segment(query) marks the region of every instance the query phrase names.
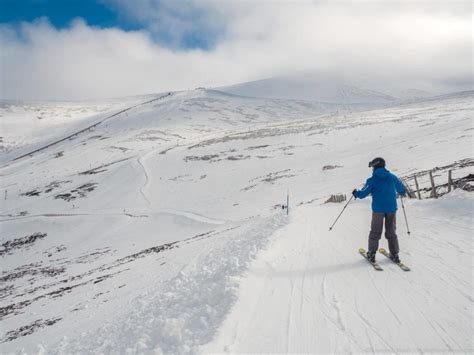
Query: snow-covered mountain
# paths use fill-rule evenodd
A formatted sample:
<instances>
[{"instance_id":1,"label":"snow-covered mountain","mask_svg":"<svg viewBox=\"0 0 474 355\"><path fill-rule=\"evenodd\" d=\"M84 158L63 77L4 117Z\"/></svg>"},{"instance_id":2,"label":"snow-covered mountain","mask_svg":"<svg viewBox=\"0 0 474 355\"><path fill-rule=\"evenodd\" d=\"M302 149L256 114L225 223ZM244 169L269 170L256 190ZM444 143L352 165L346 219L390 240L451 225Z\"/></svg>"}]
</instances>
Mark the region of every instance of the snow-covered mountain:
<instances>
[{"instance_id":1,"label":"snow-covered mountain","mask_svg":"<svg viewBox=\"0 0 474 355\"><path fill-rule=\"evenodd\" d=\"M472 173L472 114L474 110L473 92L388 107L390 96L360 89L320 93L319 100L274 99L248 97L251 93L199 89L130 99L103 111L88 104L83 109L92 115L72 115L70 107L52 104L40 120L31 108L18 104L14 109L3 106L1 121L4 148L0 156L1 225L0 253L2 272L0 353L121 353L298 352L302 353L469 352L473 350L472 212L473 194L458 189L436 200L405 200L412 235L407 236L403 218L400 214L398 224L402 258L413 270L406 274L387 260L379 260L385 270L377 273L356 251L366 245L370 216L370 200L352 201L333 231L327 230L344 205L323 203L333 194L348 194L371 174L366 163L375 156L384 156L390 169L403 178L438 167L453 167L454 180ZM436 169L435 181L446 183L447 169ZM361 102L384 108L361 111ZM280 208L290 194L289 216ZM423 189L429 183L419 177ZM322 100L337 95L341 100ZM35 127L27 134L23 127Z\"/></svg>"},{"instance_id":2,"label":"snow-covered mountain","mask_svg":"<svg viewBox=\"0 0 474 355\"><path fill-rule=\"evenodd\" d=\"M0 120L1 134L0 151L7 154L19 147L23 147L30 150L38 141L40 147L42 142L48 137L55 138L77 129L75 126L79 127L87 126L88 122L96 123L100 117L110 115L110 111L118 111L146 101L155 97L155 95L145 96L139 96L99 101L85 102L44 102L38 101L26 102L11 100L0 100Z\"/></svg>"},{"instance_id":3,"label":"snow-covered mountain","mask_svg":"<svg viewBox=\"0 0 474 355\"><path fill-rule=\"evenodd\" d=\"M218 90L237 95L252 97L282 99L293 99L308 100L336 104L352 105L355 107L372 108L391 105L410 99L418 99L432 96L428 91L414 88L400 88L394 84L384 83L384 89L380 90L375 88L381 86L370 83L355 80L339 74L331 73L304 73L304 74L276 77L254 81L218 88Z\"/></svg>"}]
</instances>

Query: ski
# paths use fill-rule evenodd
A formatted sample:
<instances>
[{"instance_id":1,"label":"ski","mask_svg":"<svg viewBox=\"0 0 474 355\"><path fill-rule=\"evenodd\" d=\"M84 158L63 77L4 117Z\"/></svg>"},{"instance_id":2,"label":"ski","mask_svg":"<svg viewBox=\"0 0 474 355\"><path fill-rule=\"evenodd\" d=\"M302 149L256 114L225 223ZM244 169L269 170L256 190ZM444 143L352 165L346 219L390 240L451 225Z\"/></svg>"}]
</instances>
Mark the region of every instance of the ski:
<instances>
[{"instance_id":1,"label":"ski","mask_svg":"<svg viewBox=\"0 0 474 355\"><path fill-rule=\"evenodd\" d=\"M383 248L380 248L379 251L380 253L389 259L394 263L400 267L403 271L410 271L410 268L401 262L397 263L390 258L390 254Z\"/></svg>"},{"instance_id":2,"label":"ski","mask_svg":"<svg viewBox=\"0 0 474 355\"><path fill-rule=\"evenodd\" d=\"M368 260L367 255L365 249L361 248L360 247L359 252L364 258L365 259L373 266L375 270L379 271L383 271L383 268L376 262L372 262Z\"/></svg>"}]
</instances>

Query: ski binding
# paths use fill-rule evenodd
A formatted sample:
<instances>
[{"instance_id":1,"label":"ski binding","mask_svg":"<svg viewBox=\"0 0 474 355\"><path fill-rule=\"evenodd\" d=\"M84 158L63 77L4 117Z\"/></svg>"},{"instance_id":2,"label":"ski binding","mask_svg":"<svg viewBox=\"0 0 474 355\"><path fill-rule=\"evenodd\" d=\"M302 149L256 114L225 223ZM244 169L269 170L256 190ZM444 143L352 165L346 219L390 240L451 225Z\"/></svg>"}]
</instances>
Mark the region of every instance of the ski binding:
<instances>
[{"instance_id":1,"label":"ski binding","mask_svg":"<svg viewBox=\"0 0 474 355\"><path fill-rule=\"evenodd\" d=\"M383 268L376 262L372 262L368 260L367 255L365 249L361 248L360 247L359 252L372 266L373 266L375 270L379 271L383 271Z\"/></svg>"},{"instance_id":2,"label":"ski binding","mask_svg":"<svg viewBox=\"0 0 474 355\"><path fill-rule=\"evenodd\" d=\"M398 263L394 261L390 258L390 254L383 248L380 248L379 251L380 253L389 259L394 263L400 267L403 271L410 271L410 268L401 262Z\"/></svg>"}]
</instances>

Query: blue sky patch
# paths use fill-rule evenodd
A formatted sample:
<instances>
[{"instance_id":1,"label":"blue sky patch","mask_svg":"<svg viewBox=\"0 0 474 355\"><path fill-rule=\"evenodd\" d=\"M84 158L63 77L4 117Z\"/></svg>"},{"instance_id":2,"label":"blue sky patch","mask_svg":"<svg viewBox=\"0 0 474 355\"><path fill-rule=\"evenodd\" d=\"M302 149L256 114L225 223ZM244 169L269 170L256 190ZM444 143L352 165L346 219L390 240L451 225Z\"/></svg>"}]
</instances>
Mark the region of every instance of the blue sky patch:
<instances>
[{"instance_id":1,"label":"blue sky patch","mask_svg":"<svg viewBox=\"0 0 474 355\"><path fill-rule=\"evenodd\" d=\"M139 21L124 15L123 11L105 0L0 0L0 24L7 24L15 27L22 22L31 22L42 17L46 18L55 28L60 29L69 27L72 21L77 18L82 18L88 25L103 28L115 27L125 31L138 30L149 30L149 23ZM207 28L200 23L190 31L184 31L178 41L172 34L163 29L157 33L150 30L151 37L157 43L166 47L183 50L195 49L210 50L215 46L220 34ZM173 14L178 18L183 16L191 18L196 14L188 13L182 14L178 12Z\"/></svg>"},{"instance_id":2,"label":"blue sky patch","mask_svg":"<svg viewBox=\"0 0 474 355\"><path fill-rule=\"evenodd\" d=\"M0 0L0 23L16 24L20 22L30 22L40 17L47 17L51 24L60 29L68 26L73 19L79 17L83 18L88 24L101 27L109 27L118 26L118 18L116 13L106 6L94 0Z\"/></svg>"}]
</instances>

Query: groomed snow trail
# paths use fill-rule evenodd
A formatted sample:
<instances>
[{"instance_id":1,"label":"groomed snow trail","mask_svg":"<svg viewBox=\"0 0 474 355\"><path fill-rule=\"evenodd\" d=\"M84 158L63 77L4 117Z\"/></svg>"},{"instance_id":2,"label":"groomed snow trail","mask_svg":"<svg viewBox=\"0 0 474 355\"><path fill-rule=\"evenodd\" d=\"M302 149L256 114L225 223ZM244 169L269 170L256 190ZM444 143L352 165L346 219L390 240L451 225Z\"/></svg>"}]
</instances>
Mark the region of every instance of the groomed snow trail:
<instances>
[{"instance_id":1,"label":"groomed snow trail","mask_svg":"<svg viewBox=\"0 0 474 355\"><path fill-rule=\"evenodd\" d=\"M378 260L384 271L376 272L357 252L359 247L365 247L370 217L369 201L357 201L350 206L331 233L327 227L343 205L339 204L295 209L290 223L274 235L272 245L260 254L242 282L239 299L214 342L202 349L204 353L226 352L233 353L338 353L361 352L365 353L452 352L473 353L472 336L472 219L469 215L473 200L467 192L456 193L437 201L410 201L407 206L413 235L407 236L401 211L397 216L402 259L412 268L412 272L404 272L379 253ZM464 211L450 209L450 206L465 206ZM380 246L387 248L386 240L382 238Z\"/></svg>"}]
</instances>

